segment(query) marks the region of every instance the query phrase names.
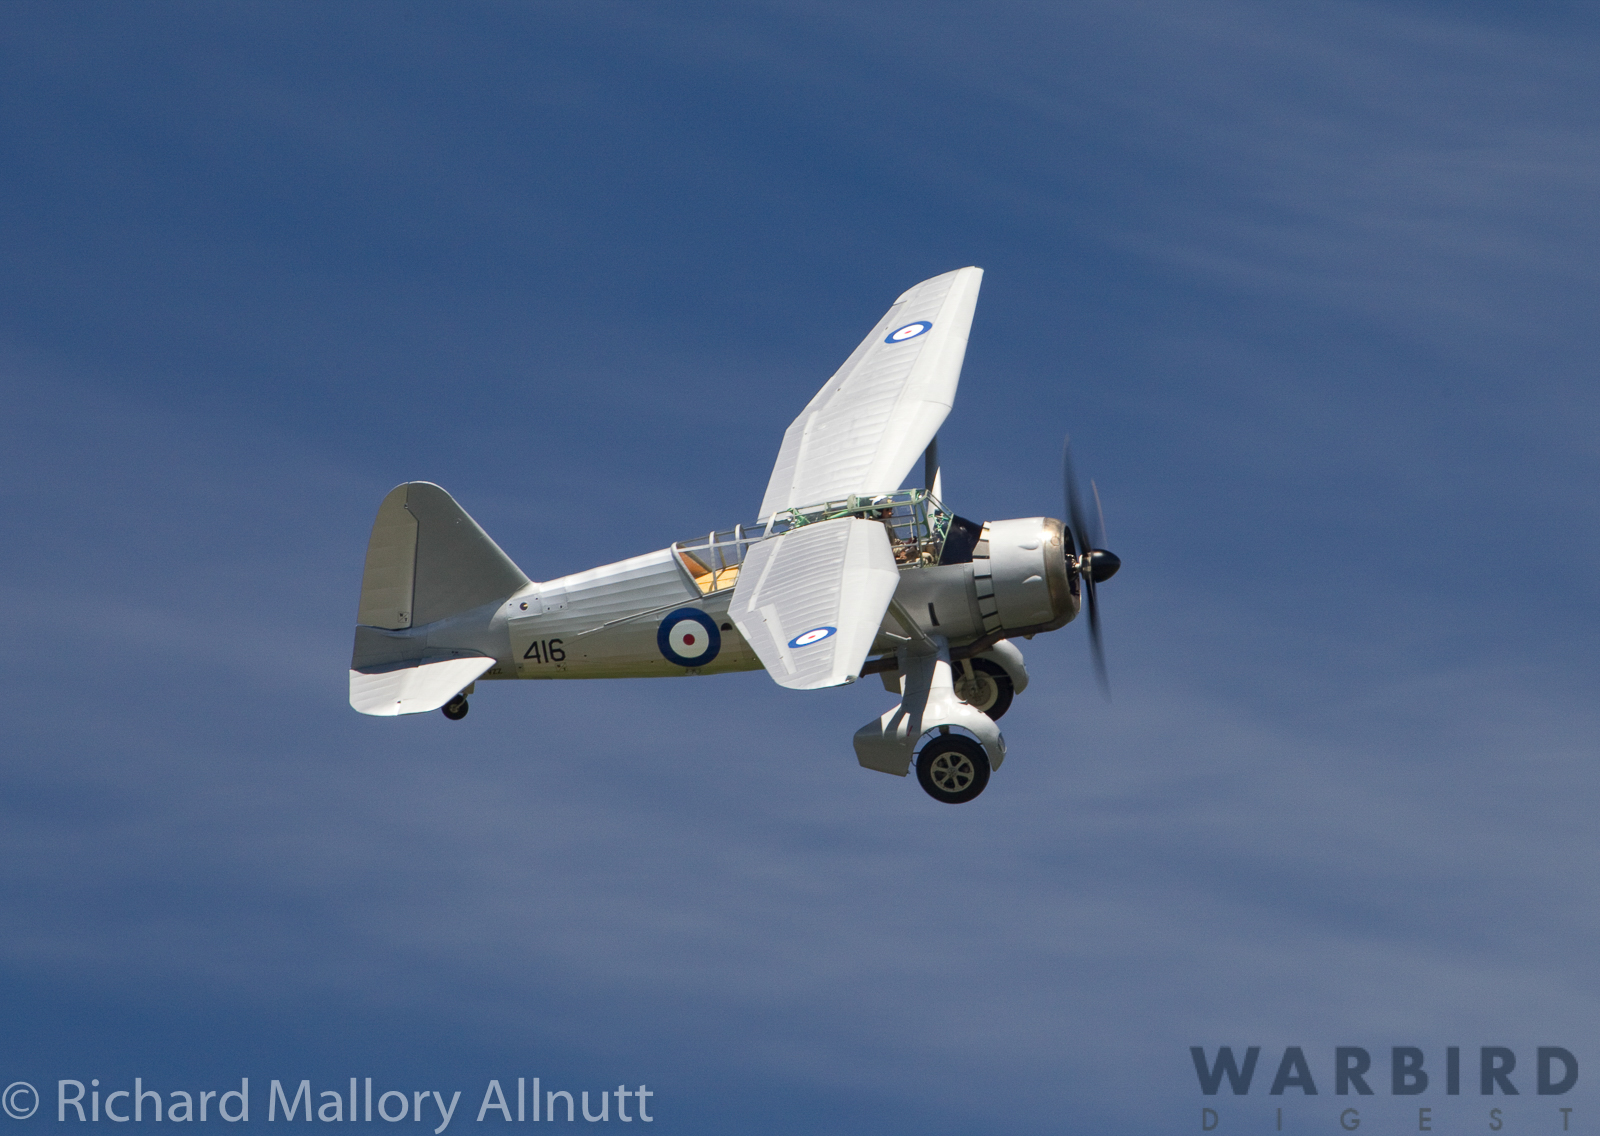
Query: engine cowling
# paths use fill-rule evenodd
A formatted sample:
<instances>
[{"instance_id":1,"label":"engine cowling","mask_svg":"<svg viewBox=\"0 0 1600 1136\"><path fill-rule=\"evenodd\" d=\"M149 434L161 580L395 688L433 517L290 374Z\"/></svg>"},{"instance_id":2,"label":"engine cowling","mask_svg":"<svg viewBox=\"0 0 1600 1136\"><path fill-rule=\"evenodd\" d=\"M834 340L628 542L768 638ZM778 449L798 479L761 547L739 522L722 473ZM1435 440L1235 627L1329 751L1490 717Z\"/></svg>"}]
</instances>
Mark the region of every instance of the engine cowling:
<instances>
[{"instance_id":1,"label":"engine cowling","mask_svg":"<svg viewBox=\"0 0 1600 1136\"><path fill-rule=\"evenodd\" d=\"M1061 627L1077 614L1079 603L1077 582L1067 563L1063 522L1052 518L1037 517L986 522L972 556L974 582L985 632L1010 631L1043 632Z\"/></svg>"}]
</instances>

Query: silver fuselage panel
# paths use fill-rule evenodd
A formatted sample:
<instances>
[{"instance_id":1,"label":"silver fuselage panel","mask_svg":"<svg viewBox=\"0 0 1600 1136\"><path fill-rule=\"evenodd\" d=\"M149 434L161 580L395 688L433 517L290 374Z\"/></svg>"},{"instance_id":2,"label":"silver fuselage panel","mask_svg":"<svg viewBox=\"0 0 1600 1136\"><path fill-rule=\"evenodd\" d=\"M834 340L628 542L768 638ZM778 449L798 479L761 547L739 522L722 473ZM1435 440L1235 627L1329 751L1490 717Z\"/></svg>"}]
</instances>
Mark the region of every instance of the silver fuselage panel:
<instances>
[{"instance_id":1,"label":"silver fuselage panel","mask_svg":"<svg viewBox=\"0 0 1600 1136\"><path fill-rule=\"evenodd\" d=\"M759 670L762 664L728 617L733 588L702 594L670 548L526 587L508 600L428 625L394 632L362 627L359 639L364 663L378 664L428 653L480 652L497 660L482 680L663 677ZM957 647L982 635L982 621L972 597L972 566L968 564L902 568L895 599L925 634L939 635ZM717 624L721 646L714 660L702 666L685 667L669 661L659 648L658 631L662 618L683 607L702 611ZM886 617L872 646L873 654L892 653L907 637L897 618Z\"/></svg>"}]
</instances>

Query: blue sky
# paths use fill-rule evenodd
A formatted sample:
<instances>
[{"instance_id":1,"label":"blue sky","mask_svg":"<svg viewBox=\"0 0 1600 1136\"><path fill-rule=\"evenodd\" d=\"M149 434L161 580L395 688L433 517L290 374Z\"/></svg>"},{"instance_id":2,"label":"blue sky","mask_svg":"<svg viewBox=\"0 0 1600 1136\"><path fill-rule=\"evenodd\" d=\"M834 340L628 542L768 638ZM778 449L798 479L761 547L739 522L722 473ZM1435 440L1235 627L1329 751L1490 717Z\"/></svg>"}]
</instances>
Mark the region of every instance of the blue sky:
<instances>
[{"instance_id":1,"label":"blue sky","mask_svg":"<svg viewBox=\"0 0 1600 1136\"><path fill-rule=\"evenodd\" d=\"M1565 1103L1592 1112L1600 986L1596 960L1596 431L1600 26L1587 7L1401 4L160 4L11 4L0 15L0 472L0 605L13 643L0 666L11 712L0 736L0 1074L45 1085L67 1076L216 1089L241 1076L463 1091L474 1107L489 1076L579 1090L648 1082L664 1132L1194 1131L1201 1106L1187 1047L1303 1045L1324 1081L1334 1045L1460 1047L1565 1045L1590 1063ZM1123 572L1104 592L1114 704L1097 698L1081 626L1022 644L1034 681L1003 722L1012 755L979 802L951 810L855 763L849 735L888 706L879 685L799 695L764 677L486 687L467 721L361 719L346 706L344 673L368 526L382 494L407 478L444 484L534 579L558 576L752 518L784 427L904 287L966 263L987 270L959 400L940 438L947 500L977 519L1059 513L1060 435L1100 486ZM1431 1096L1437 1116L1477 1128L1488 1102ZM1324 1090L1290 1117L1331 1129L1342 1100ZM1550 1125L1556 1103L1523 1089L1518 1124ZM1400 1124L1411 1103L1377 1095L1368 1122ZM1256 1091L1228 1121L1260 1124L1276 1104Z\"/></svg>"}]
</instances>

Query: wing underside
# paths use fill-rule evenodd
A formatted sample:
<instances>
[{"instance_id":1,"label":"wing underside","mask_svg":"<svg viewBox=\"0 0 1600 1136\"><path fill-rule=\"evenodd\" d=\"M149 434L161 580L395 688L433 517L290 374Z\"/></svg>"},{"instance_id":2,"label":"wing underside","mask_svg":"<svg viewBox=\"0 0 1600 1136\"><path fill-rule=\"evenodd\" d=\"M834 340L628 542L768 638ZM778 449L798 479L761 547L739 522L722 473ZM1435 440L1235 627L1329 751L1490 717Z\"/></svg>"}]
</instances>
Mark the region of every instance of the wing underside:
<instances>
[{"instance_id":1,"label":"wing underside","mask_svg":"<svg viewBox=\"0 0 1600 1136\"><path fill-rule=\"evenodd\" d=\"M758 515L766 522L775 512L858 496L894 492L922 456L950 409L955 395L983 270L970 266L924 281L904 293L787 430Z\"/></svg>"},{"instance_id":2,"label":"wing underside","mask_svg":"<svg viewBox=\"0 0 1600 1136\"><path fill-rule=\"evenodd\" d=\"M752 546L745 559L729 609L734 622L775 681L792 689L814 689L855 681L898 585L898 573L886 529L880 522L854 518L843 518L799 528Z\"/></svg>"}]
</instances>

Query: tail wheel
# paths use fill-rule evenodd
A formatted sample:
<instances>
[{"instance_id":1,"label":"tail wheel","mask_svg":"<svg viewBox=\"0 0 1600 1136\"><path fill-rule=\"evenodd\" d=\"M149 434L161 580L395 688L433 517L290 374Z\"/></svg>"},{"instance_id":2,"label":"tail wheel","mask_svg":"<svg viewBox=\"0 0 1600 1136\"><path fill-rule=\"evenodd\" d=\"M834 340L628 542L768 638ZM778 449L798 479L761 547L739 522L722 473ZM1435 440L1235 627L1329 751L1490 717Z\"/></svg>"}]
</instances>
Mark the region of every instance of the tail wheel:
<instances>
[{"instance_id":1,"label":"tail wheel","mask_svg":"<svg viewBox=\"0 0 1600 1136\"><path fill-rule=\"evenodd\" d=\"M917 776L920 786L934 799L944 803L955 804L971 801L982 793L990 778L990 765L983 747L976 742L961 735L943 734L926 743L917 758Z\"/></svg>"},{"instance_id":2,"label":"tail wheel","mask_svg":"<svg viewBox=\"0 0 1600 1136\"><path fill-rule=\"evenodd\" d=\"M958 664L959 669L955 677L954 690L956 697L984 713L993 720L998 720L1008 709L1014 697L1014 687L1009 674L999 665L987 659L972 659ZM966 670L970 665L971 673Z\"/></svg>"},{"instance_id":3,"label":"tail wheel","mask_svg":"<svg viewBox=\"0 0 1600 1136\"><path fill-rule=\"evenodd\" d=\"M458 694L442 707L442 714L452 721L458 721L464 718L469 710L469 703L465 694Z\"/></svg>"}]
</instances>

